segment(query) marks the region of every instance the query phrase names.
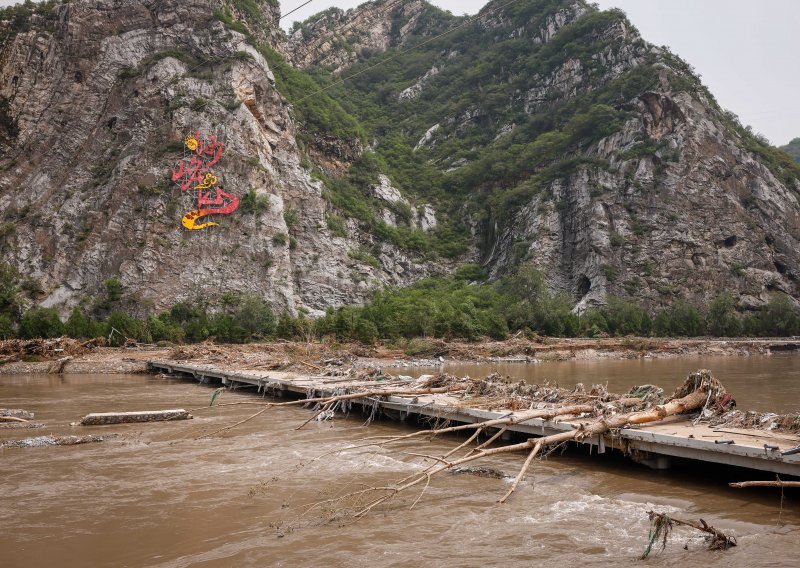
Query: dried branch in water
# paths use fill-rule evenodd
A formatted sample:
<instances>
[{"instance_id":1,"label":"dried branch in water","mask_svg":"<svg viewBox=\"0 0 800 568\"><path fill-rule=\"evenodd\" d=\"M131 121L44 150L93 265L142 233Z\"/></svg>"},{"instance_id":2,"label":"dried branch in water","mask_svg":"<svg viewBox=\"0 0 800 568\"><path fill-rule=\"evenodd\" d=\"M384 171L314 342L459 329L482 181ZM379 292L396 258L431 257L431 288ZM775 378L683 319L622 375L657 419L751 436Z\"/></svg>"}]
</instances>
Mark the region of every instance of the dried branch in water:
<instances>
[{"instance_id":1,"label":"dried branch in water","mask_svg":"<svg viewBox=\"0 0 800 568\"><path fill-rule=\"evenodd\" d=\"M531 419L531 413L523 413L517 417L507 417L474 424L439 429L436 433L453 432L471 428L476 430L471 438L442 457L426 456L436 463L423 471L415 473L391 485L358 492L359 499L371 494L376 496L353 515L357 518L362 517L378 506L392 499L399 494L424 482L427 488L433 476L474 461L506 453L528 450L529 455L510 489L499 502L505 502L515 491L535 457L540 454L543 448L571 441L580 441L602 435L610 430L628 425L659 421L667 417L701 409L713 404L719 396L724 395L725 389L705 370L690 375L683 387L676 392L677 397L661 405L645 410L601 417L591 421L580 422L575 429L540 438L531 438L524 442L493 448L489 447L508 427L514 420ZM502 426L489 440L470 450L464 455L455 459L449 459L452 455L469 443L488 427ZM429 432L425 431L376 441L376 446L408 439Z\"/></svg>"},{"instance_id":2,"label":"dried branch in water","mask_svg":"<svg viewBox=\"0 0 800 568\"><path fill-rule=\"evenodd\" d=\"M649 544L640 559L646 559L652 551L654 545L661 540L661 551L665 549L669 535L675 525L682 526L687 526L709 534L706 538L709 543L708 550L726 550L737 545L737 541L734 536L730 536L709 525L701 518L699 523L693 521L689 521L672 518L665 514L649 511L648 513L651 523L651 527L649 535Z\"/></svg>"},{"instance_id":3,"label":"dried branch in water","mask_svg":"<svg viewBox=\"0 0 800 568\"><path fill-rule=\"evenodd\" d=\"M354 392L332 396L301 399L278 403L258 403L264 405L262 409L248 417L235 423L196 438L196 440L204 439L232 429L248 422L263 414L268 410L276 407L303 406L309 404L320 404L327 407L341 401L350 401L367 398L393 396L420 396L443 393L455 392L460 387L445 387L410 390L390 390L384 389ZM218 407L227 405L216 405Z\"/></svg>"}]
</instances>

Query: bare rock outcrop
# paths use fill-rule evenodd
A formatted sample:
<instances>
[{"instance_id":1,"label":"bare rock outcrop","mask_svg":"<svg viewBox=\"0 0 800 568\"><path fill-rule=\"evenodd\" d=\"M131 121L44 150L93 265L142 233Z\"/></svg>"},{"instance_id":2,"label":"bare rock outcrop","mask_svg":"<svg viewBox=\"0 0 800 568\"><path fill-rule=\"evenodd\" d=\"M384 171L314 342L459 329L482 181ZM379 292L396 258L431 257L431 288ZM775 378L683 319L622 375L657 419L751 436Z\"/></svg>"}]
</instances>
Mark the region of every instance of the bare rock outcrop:
<instances>
[{"instance_id":1,"label":"bare rock outcrop","mask_svg":"<svg viewBox=\"0 0 800 568\"><path fill-rule=\"evenodd\" d=\"M34 19L28 29L8 38L0 49L0 109L4 153L0 159L0 206L4 231L0 246L5 260L43 285L43 305L66 309L93 299L108 278L118 277L141 313L164 308L182 300L215 300L227 291L259 294L278 308L319 313L328 306L364 301L377 285L405 285L428 273L430 268L391 245L376 243L353 222L346 237L333 235L326 222L331 206L322 196L322 184L309 174L295 140L297 127L290 109L277 89L269 64L248 38L229 27L215 15L234 6L223 1L201 0L188 4L174 0L78 0L55 7L51 16ZM183 151L183 137L196 132L215 135L226 147L219 166L226 190L242 199L250 192L266 207L239 210L208 231L184 231L180 218L193 204L169 178ZM392 267L362 263L347 251L376 246ZM262 42L278 29L275 3L263 2ZM328 152L330 162L352 160L347 144L331 141L343 155Z\"/></svg>"}]
</instances>

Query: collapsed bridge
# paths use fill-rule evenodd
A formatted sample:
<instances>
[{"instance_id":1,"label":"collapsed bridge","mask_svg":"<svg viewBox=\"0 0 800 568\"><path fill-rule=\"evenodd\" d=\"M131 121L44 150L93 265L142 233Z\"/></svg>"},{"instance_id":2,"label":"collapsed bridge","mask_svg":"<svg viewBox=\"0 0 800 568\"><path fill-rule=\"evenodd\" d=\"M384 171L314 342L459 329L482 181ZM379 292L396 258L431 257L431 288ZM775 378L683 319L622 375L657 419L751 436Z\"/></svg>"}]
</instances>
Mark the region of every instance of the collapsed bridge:
<instances>
[{"instance_id":1,"label":"collapsed bridge","mask_svg":"<svg viewBox=\"0 0 800 568\"><path fill-rule=\"evenodd\" d=\"M220 384L231 389L252 388L259 394L281 397L291 396L326 398L348 393L347 400L372 412L379 410L391 418L403 420L415 417L432 419L450 424L475 424L493 421L496 439L510 440L514 433L529 437L550 437L560 435L566 439L589 446L590 450L604 453L610 449L621 451L635 461L656 469L668 469L675 458L733 466L777 474L800 477L800 421L800 416L780 416L744 412L730 408L731 398L714 378L691 413L675 412L660 416L664 401L658 388L649 385L635 389L626 395L611 395L598 385L587 391L580 385L572 391L550 386L511 384L492 376L478 381L465 378L424 376L410 384L391 377L375 376L346 377L257 370L244 368L224 369L214 365L185 363L180 361L160 360L148 362L150 370L210 384ZM650 415L654 418L637 424L630 423L629 409L637 410L636 415ZM687 383L711 377L706 371L690 375ZM598 416L604 416L609 427L592 430ZM690 393L676 393L671 400Z\"/></svg>"}]
</instances>

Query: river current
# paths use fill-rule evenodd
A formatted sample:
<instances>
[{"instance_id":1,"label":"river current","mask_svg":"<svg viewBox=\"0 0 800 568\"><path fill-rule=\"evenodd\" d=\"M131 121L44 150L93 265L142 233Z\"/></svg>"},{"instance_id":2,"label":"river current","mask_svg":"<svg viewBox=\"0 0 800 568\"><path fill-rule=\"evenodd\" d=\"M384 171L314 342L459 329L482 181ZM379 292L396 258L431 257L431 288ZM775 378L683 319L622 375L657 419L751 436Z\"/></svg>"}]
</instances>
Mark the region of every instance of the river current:
<instances>
[{"instance_id":1,"label":"river current","mask_svg":"<svg viewBox=\"0 0 800 568\"><path fill-rule=\"evenodd\" d=\"M177 379L141 376L0 376L0 407L31 409L48 426L35 430L0 430L0 441L47 434L118 434L106 442L68 447L0 449L0 565L8 568L108 566L112 567L343 566L603 566L636 565L648 541L648 510L655 509L681 518L700 519L738 536L739 547L725 552L706 552L702 539L690 530L676 529L665 550L643 562L650 566L694 565L734 567L796 566L800 551L800 511L796 494L788 494L782 504L779 490L734 490L725 486L731 472L704 467L663 472L652 471L609 453L600 457L576 448L535 463L527 479L506 505L496 504L511 480L447 474L436 477L413 509L418 491L391 502L355 523L346 517L330 522L338 506L307 507L361 487L390 483L422 468L422 459L411 454L442 454L463 440L455 437L424 438L389 449L362 448L310 461L323 453L357 443L368 436L413 432L413 425L379 420L366 427L361 414L297 428L310 416L303 408L274 409L224 434L202 440L197 437L252 415L259 407L248 404L207 409L213 389ZM800 410L800 356L576 362L447 369L476 376L490 369L517 377L562 384L608 382L610 390L624 390L635 384L658 383L667 391L679 383L688 371L708 367L733 391L741 407L784 412ZM197 408L191 421L87 428L69 425L89 412L177 408ZM486 464L514 477L525 456L507 455ZM217 403L256 402L256 395L244 391L224 392ZM405 369L404 374L419 374L427 369Z\"/></svg>"}]
</instances>

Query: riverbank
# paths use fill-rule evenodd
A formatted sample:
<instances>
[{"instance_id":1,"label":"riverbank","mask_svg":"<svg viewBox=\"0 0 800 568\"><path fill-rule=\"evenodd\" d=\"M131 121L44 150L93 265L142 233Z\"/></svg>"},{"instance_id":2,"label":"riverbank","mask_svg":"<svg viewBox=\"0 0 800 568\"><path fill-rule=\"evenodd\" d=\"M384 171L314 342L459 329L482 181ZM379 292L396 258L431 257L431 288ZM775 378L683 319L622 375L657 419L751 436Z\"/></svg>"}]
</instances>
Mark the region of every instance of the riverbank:
<instances>
[{"instance_id":1,"label":"riverbank","mask_svg":"<svg viewBox=\"0 0 800 568\"><path fill-rule=\"evenodd\" d=\"M57 372L68 374L126 374L147 372L147 360L166 359L202 364L239 365L246 363L249 368L267 370L321 372L334 368L343 371L379 367L428 367L445 363L570 361L575 360L663 358L689 356L734 356L767 355L777 351L795 351L800 349L800 339L752 339L707 338L699 339L645 338L626 337L622 338L581 339L547 338L536 340L517 338L501 341L485 341L473 342L418 339L403 345L373 345L291 342L282 341L242 345L205 343L179 346L157 346L99 347L69 339L35 340L30 341L10 340L0 342L0 374L40 373Z\"/></svg>"}]
</instances>

